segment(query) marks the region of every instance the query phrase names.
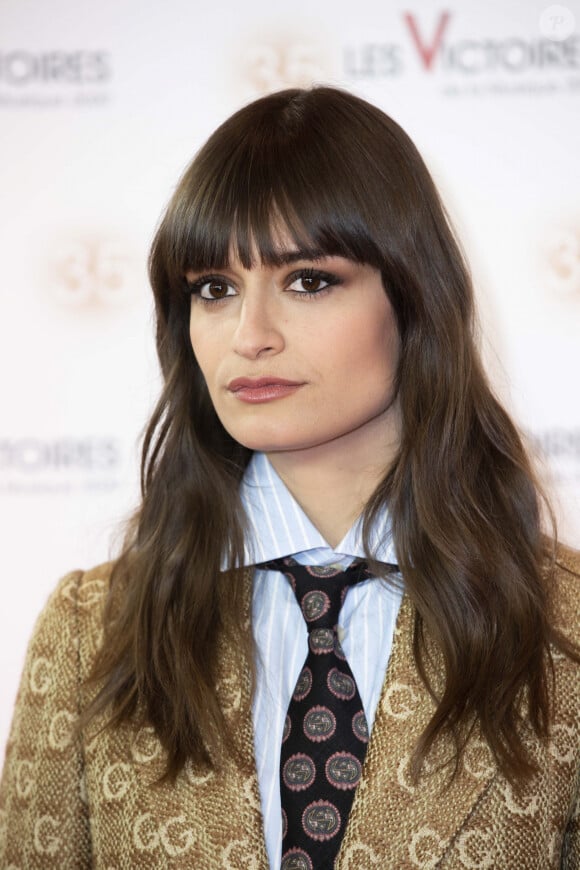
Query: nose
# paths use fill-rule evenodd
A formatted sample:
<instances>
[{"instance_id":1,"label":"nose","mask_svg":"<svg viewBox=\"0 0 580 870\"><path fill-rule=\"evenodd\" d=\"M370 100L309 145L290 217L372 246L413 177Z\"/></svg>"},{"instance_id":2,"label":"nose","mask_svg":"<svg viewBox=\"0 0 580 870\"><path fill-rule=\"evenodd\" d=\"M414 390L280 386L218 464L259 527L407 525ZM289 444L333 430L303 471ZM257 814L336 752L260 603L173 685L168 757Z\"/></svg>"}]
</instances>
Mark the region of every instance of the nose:
<instances>
[{"instance_id":1,"label":"nose","mask_svg":"<svg viewBox=\"0 0 580 870\"><path fill-rule=\"evenodd\" d=\"M234 336L234 351L240 356L250 359L256 359L263 356L275 355L283 349L284 343L279 316L277 316L277 308L269 293L257 293L247 292L244 297L239 310L239 317Z\"/></svg>"}]
</instances>

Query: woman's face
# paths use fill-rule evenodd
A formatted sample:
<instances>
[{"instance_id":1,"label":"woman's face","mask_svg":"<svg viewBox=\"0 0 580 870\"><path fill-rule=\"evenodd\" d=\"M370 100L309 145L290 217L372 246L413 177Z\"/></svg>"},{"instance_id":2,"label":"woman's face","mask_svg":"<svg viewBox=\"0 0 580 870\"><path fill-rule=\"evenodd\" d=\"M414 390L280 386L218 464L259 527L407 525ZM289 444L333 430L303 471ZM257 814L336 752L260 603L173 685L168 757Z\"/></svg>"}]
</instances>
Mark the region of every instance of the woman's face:
<instances>
[{"instance_id":1,"label":"woman's face","mask_svg":"<svg viewBox=\"0 0 580 870\"><path fill-rule=\"evenodd\" d=\"M234 257L227 268L210 274L189 272L186 277L192 288L190 334L193 350L204 376L214 407L225 429L237 441L250 449L273 453L344 447L346 460L353 446L380 451L398 440L398 416L392 388L399 355L399 338L394 315L377 269L335 256L315 260L304 258L291 244L285 246L285 265L245 267Z\"/></svg>"}]
</instances>

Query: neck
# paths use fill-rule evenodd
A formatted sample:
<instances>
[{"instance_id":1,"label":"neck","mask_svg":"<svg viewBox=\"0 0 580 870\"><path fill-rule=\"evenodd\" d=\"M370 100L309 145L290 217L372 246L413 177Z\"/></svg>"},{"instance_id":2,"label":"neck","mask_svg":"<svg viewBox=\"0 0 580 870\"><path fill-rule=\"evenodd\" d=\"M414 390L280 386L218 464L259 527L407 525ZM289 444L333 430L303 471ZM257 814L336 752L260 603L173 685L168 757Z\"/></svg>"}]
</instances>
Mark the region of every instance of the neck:
<instances>
[{"instance_id":1,"label":"neck","mask_svg":"<svg viewBox=\"0 0 580 870\"><path fill-rule=\"evenodd\" d=\"M336 547L362 512L369 499L391 464L397 449L396 441L383 438L380 449L370 450L367 439L361 439L360 443L350 438L347 451L339 440L306 450L268 453L268 458L276 471L303 510L331 547Z\"/></svg>"}]
</instances>

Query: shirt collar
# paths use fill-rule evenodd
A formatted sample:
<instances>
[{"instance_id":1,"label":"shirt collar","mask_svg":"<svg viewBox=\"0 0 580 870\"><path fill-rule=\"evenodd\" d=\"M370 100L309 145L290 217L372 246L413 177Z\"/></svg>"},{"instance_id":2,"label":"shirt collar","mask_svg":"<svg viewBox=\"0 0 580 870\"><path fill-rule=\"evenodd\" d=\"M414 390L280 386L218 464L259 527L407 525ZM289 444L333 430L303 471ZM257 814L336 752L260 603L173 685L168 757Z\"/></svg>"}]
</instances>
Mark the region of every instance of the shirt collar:
<instances>
[{"instance_id":1,"label":"shirt collar","mask_svg":"<svg viewBox=\"0 0 580 870\"><path fill-rule=\"evenodd\" d=\"M274 469L265 454L256 452L252 457L243 478L240 493L247 520L247 529L244 558L244 565L250 565L269 560L314 550L323 550L325 560L340 559L344 557L361 558L365 556L362 539L362 518L358 518L339 544L333 550L303 511ZM388 512L385 508L379 514L372 526L369 540L371 552L378 561L388 563L397 563Z\"/></svg>"}]
</instances>

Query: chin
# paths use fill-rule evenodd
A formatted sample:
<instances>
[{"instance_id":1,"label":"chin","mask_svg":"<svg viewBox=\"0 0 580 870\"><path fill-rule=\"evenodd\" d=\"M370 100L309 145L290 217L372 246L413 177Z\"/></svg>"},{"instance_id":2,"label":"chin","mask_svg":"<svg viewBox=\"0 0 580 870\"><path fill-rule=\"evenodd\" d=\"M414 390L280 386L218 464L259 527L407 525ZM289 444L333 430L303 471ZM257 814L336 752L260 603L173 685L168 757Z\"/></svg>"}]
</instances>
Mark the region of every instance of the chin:
<instances>
[{"instance_id":1,"label":"chin","mask_svg":"<svg viewBox=\"0 0 580 870\"><path fill-rule=\"evenodd\" d=\"M309 441L297 439L295 435L292 437L277 435L268 436L264 431L259 434L253 433L239 433L230 432L233 438L244 447L256 452L269 453L283 452L304 449L312 445Z\"/></svg>"},{"instance_id":2,"label":"chin","mask_svg":"<svg viewBox=\"0 0 580 870\"><path fill-rule=\"evenodd\" d=\"M251 450L259 452L281 451L297 449L300 445L295 428L289 432L287 427L274 426L268 426L261 422L256 421L255 425L247 426L224 426L232 438L244 447Z\"/></svg>"}]
</instances>

